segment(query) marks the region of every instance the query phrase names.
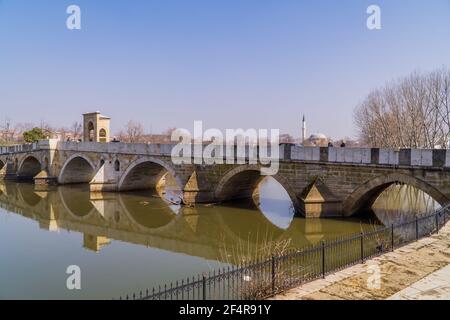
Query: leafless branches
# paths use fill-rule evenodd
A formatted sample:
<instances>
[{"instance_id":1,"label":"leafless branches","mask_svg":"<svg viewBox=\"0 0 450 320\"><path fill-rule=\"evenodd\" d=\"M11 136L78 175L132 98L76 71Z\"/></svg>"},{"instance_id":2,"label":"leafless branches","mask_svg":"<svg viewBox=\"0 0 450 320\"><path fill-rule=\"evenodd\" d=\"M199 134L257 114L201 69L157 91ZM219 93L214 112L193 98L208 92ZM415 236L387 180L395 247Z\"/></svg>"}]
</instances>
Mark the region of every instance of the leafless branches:
<instances>
[{"instance_id":1,"label":"leafless branches","mask_svg":"<svg viewBox=\"0 0 450 320\"><path fill-rule=\"evenodd\" d=\"M390 83L383 88L371 92L363 102L356 108L354 116L361 140L366 144L374 147L423 148L447 147L450 139L450 70L443 68L426 74L416 73L398 81Z\"/></svg>"},{"instance_id":2,"label":"leafless branches","mask_svg":"<svg viewBox=\"0 0 450 320\"><path fill-rule=\"evenodd\" d=\"M120 131L118 135L120 141L131 143L137 143L142 142L142 139L144 135L144 128L142 124L138 122L132 121L128 121L128 122L125 126L124 130Z\"/></svg>"}]
</instances>

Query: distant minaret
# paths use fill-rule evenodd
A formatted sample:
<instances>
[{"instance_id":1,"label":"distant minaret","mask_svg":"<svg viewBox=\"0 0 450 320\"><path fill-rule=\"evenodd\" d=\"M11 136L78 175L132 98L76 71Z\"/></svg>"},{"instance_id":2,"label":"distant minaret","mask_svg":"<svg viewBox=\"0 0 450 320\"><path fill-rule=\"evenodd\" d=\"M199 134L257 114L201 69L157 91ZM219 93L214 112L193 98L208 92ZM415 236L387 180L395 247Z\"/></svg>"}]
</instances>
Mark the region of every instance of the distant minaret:
<instances>
[{"instance_id":1,"label":"distant minaret","mask_svg":"<svg viewBox=\"0 0 450 320\"><path fill-rule=\"evenodd\" d=\"M306 126L306 122L305 115L303 115L302 130L302 144L304 144L306 140L306 133L307 135L306 129L307 131Z\"/></svg>"}]
</instances>

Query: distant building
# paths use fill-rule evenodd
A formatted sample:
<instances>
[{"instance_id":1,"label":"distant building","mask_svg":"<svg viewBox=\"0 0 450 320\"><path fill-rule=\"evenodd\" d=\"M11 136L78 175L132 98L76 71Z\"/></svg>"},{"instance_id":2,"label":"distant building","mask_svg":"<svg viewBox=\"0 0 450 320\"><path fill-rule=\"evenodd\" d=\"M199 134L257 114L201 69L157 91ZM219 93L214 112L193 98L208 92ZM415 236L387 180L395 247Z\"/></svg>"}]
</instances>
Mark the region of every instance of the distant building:
<instances>
[{"instance_id":1,"label":"distant building","mask_svg":"<svg viewBox=\"0 0 450 320\"><path fill-rule=\"evenodd\" d=\"M167 134L149 134L147 135L143 135L142 140L142 141L146 143L163 144L168 144L173 143L171 139L171 135Z\"/></svg>"},{"instance_id":2,"label":"distant building","mask_svg":"<svg viewBox=\"0 0 450 320\"><path fill-rule=\"evenodd\" d=\"M56 139L60 141L72 141L73 139L73 134L69 132L61 131L56 131L54 132L53 132L48 136L52 139Z\"/></svg>"},{"instance_id":3,"label":"distant building","mask_svg":"<svg viewBox=\"0 0 450 320\"><path fill-rule=\"evenodd\" d=\"M321 133L316 133L314 134L313 134L305 141L304 146L315 146L326 147L330 141L330 139L326 137L327 136Z\"/></svg>"},{"instance_id":4,"label":"distant building","mask_svg":"<svg viewBox=\"0 0 450 320\"><path fill-rule=\"evenodd\" d=\"M337 144L334 146L339 146L343 144L348 148L350 148L365 147L357 140L352 139L350 138L345 138L343 139L337 140L335 144Z\"/></svg>"},{"instance_id":5,"label":"distant building","mask_svg":"<svg viewBox=\"0 0 450 320\"><path fill-rule=\"evenodd\" d=\"M281 143L294 144L296 141L291 135L287 134L280 134L279 138L279 142Z\"/></svg>"},{"instance_id":6,"label":"distant building","mask_svg":"<svg viewBox=\"0 0 450 320\"><path fill-rule=\"evenodd\" d=\"M83 114L83 137L85 142L110 142L110 118L102 115L100 112L89 113Z\"/></svg>"},{"instance_id":7,"label":"distant building","mask_svg":"<svg viewBox=\"0 0 450 320\"><path fill-rule=\"evenodd\" d=\"M331 140L321 133L312 134L308 139L307 136L307 129L306 118L304 114L303 117L302 122L301 139L300 144L304 146L321 146L326 147Z\"/></svg>"}]
</instances>

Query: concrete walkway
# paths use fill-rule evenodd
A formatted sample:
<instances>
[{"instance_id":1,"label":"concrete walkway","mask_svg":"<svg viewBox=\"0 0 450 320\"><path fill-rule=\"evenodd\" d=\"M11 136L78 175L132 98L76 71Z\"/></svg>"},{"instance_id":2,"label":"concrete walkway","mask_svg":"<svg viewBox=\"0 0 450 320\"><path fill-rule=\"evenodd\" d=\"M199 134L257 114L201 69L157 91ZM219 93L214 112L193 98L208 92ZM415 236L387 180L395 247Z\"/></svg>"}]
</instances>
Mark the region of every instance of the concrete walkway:
<instances>
[{"instance_id":1,"label":"concrete walkway","mask_svg":"<svg viewBox=\"0 0 450 320\"><path fill-rule=\"evenodd\" d=\"M450 264L448 266L426 277L407 288L390 297L389 300L450 300Z\"/></svg>"},{"instance_id":2,"label":"concrete walkway","mask_svg":"<svg viewBox=\"0 0 450 320\"><path fill-rule=\"evenodd\" d=\"M440 230L439 234L423 239L376 258L369 260L364 264L354 266L335 273L323 279L319 279L288 291L273 298L279 300L350 300L359 299L370 300L393 299L450 299L450 222Z\"/></svg>"}]
</instances>

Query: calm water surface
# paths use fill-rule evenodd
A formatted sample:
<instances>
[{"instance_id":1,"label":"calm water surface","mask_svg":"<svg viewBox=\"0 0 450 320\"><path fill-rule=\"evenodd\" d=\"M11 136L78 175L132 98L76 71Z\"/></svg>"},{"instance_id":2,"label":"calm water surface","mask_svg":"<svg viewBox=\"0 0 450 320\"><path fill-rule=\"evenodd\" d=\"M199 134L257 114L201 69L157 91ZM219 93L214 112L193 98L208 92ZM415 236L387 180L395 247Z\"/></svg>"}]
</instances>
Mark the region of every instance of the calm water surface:
<instances>
[{"instance_id":1,"label":"calm water surface","mask_svg":"<svg viewBox=\"0 0 450 320\"><path fill-rule=\"evenodd\" d=\"M213 205L199 205L194 208L176 206L176 195L170 190L158 194L154 191L138 192L122 194L90 194L84 186L61 187L42 191L30 184L0 183L0 299L81 299L108 299L149 287L184 278L243 260L249 260L268 251L276 244L283 243L292 248L299 248L347 234L358 233L364 230L372 230L382 223L389 224L392 220L411 215L411 209L421 212L435 208L437 204L420 191L402 186L393 186L383 193L373 206L373 211L352 219L306 219L295 217L288 195L275 180L268 178L261 183L258 197L253 200L231 204ZM77 265L81 267L82 291L70 291L66 289L66 270L69 265Z\"/></svg>"}]
</instances>

